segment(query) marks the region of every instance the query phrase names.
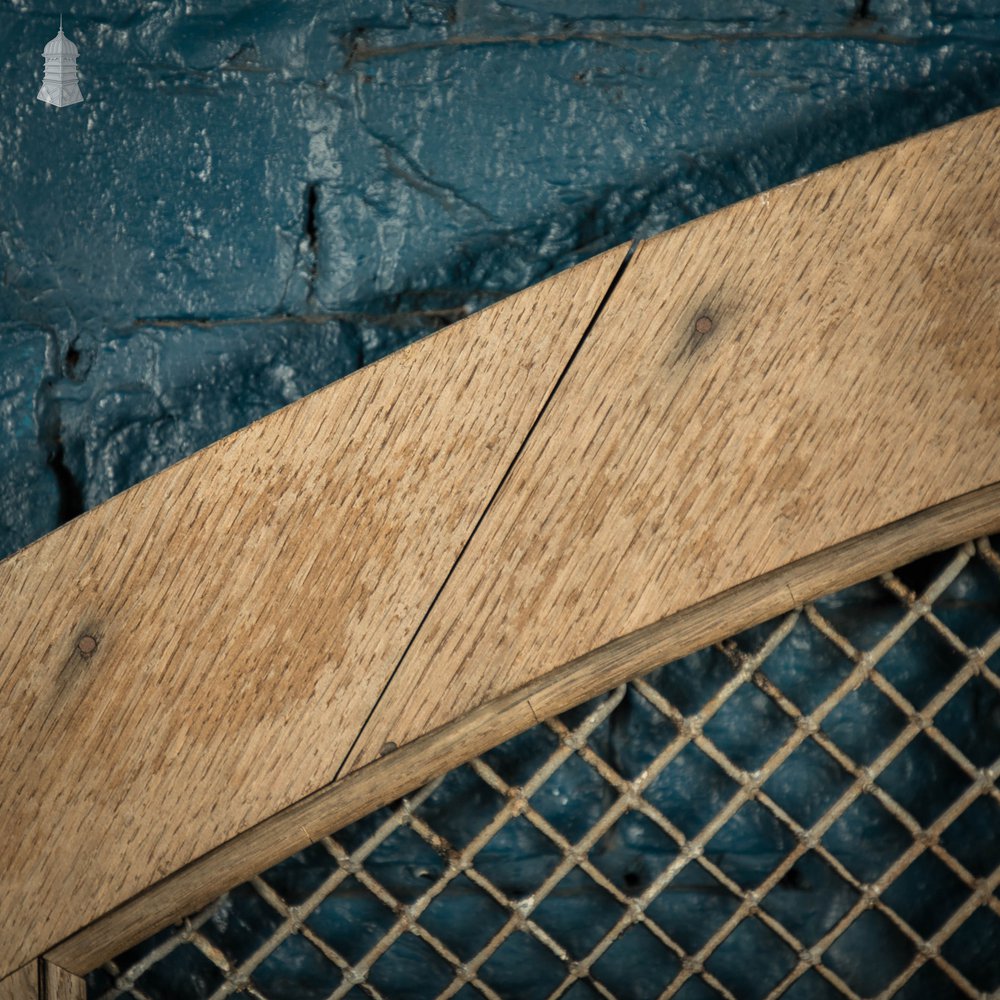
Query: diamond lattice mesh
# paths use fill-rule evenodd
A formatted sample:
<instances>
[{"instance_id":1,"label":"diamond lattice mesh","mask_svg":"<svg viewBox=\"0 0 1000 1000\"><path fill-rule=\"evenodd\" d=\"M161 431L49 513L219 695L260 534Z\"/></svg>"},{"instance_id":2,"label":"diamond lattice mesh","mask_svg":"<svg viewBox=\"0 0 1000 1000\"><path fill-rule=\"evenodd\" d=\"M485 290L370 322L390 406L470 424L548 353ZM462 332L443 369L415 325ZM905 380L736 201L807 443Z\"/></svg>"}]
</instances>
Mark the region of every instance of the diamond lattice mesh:
<instances>
[{"instance_id":1,"label":"diamond lattice mesh","mask_svg":"<svg viewBox=\"0 0 1000 1000\"><path fill-rule=\"evenodd\" d=\"M536 728L263 873L95 972L87 980L90 998L148 1000L236 996L272 1000L326 998L655 998L996 997L1000 995L1000 572L996 540L981 539L838 593L674 663Z\"/></svg>"}]
</instances>

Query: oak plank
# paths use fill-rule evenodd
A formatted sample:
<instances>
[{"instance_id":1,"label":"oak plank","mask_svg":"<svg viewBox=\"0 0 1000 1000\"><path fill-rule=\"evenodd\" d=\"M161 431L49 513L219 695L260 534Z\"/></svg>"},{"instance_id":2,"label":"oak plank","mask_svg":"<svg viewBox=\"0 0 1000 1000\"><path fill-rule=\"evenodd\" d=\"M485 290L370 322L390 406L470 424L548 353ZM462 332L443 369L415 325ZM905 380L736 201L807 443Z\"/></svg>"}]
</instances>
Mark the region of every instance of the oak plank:
<instances>
[{"instance_id":1,"label":"oak plank","mask_svg":"<svg viewBox=\"0 0 1000 1000\"><path fill-rule=\"evenodd\" d=\"M622 246L541 283L267 417L146 481L0 563L0 976L202 854L329 783L585 331L627 253Z\"/></svg>"},{"instance_id":2,"label":"oak plank","mask_svg":"<svg viewBox=\"0 0 1000 1000\"><path fill-rule=\"evenodd\" d=\"M630 679L822 595L865 580L927 554L982 534L1000 531L1000 487L998 483L855 538L735 588L595 650L524 687L492 701L336 781L231 840L85 928L50 952L52 960L83 975L185 914L196 911L228 889L312 843L536 724Z\"/></svg>"},{"instance_id":3,"label":"oak plank","mask_svg":"<svg viewBox=\"0 0 1000 1000\"><path fill-rule=\"evenodd\" d=\"M374 761L388 742L401 747L596 650L767 573L1000 480L1000 112L995 110L847 162L642 242L370 720L344 773Z\"/></svg>"}]
</instances>

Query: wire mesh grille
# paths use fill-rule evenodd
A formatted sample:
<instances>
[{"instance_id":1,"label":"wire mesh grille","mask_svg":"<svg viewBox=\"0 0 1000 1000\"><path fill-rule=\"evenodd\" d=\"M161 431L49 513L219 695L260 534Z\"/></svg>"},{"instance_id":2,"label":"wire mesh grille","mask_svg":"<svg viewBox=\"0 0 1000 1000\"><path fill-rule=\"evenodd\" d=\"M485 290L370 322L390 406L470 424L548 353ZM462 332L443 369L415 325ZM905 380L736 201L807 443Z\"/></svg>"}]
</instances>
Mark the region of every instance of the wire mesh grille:
<instances>
[{"instance_id":1,"label":"wire mesh grille","mask_svg":"<svg viewBox=\"0 0 1000 1000\"><path fill-rule=\"evenodd\" d=\"M1000 561L995 540L981 539L828 597L669 665L530 731L274 867L90 975L88 996L104 1000L251 997L257 1000L424 997L551 998L1000 997Z\"/></svg>"}]
</instances>

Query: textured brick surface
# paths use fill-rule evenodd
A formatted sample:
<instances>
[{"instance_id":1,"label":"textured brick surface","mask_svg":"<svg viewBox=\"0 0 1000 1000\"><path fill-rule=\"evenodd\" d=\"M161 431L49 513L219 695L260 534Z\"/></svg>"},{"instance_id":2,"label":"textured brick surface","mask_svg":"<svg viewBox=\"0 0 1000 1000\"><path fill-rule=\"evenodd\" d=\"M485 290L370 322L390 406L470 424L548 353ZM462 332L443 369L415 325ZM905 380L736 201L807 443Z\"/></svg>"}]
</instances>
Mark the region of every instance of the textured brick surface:
<instances>
[{"instance_id":1,"label":"textured brick surface","mask_svg":"<svg viewBox=\"0 0 1000 1000\"><path fill-rule=\"evenodd\" d=\"M0 9L0 416L0 555L223 434L467 312L633 235L654 232L845 157L1000 102L1000 8L991 0L810 0L727 2L423 2L279 3L274 0L141 4L86 0L67 12L66 32L79 46L84 104L58 111L37 101L44 43L56 32L56 15L38 0L16 0Z\"/></svg>"}]
</instances>

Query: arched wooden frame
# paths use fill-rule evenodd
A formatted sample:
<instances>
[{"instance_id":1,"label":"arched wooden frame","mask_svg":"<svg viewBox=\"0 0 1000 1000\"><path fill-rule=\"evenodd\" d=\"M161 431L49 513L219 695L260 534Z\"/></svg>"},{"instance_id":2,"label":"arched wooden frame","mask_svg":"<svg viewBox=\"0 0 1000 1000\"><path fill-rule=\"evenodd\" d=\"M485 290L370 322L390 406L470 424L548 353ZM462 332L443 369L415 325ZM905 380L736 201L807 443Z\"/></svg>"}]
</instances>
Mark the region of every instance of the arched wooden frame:
<instances>
[{"instance_id":1,"label":"arched wooden frame","mask_svg":"<svg viewBox=\"0 0 1000 1000\"><path fill-rule=\"evenodd\" d=\"M0 563L0 726L0 999L82 996L82 974L253 873L528 727L628 678L815 597L1000 525L1000 112L990 112L837 166L631 247L621 246L512 297L244 429L119 496Z\"/></svg>"}]
</instances>

